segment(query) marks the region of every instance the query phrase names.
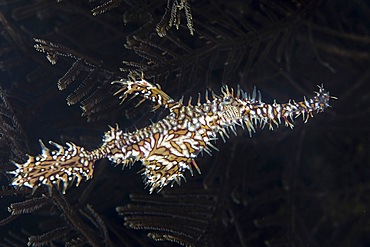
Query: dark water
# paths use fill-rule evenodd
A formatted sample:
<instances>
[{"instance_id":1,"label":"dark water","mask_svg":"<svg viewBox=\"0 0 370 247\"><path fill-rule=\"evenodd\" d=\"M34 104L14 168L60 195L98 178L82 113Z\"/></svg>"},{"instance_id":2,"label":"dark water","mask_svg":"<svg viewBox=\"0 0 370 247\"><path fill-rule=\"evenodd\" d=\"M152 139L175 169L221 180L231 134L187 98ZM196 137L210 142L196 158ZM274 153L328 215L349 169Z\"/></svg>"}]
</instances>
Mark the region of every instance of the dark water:
<instances>
[{"instance_id":1,"label":"dark water","mask_svg":"<svg viewBox=\"0 0 370 247\"><path fill-rule=\"evenodd\" d=\"M4 187L0 201L0 220L9 217L8 207L14 203L26 212L8 223L0 226L0 246L26 246L28 241L63 246L68 242L80 246L177 246L169 241L155 242L149 237L198 246L370 246L370 179L369 133L370 95L369 85L370 69L370 2L363 1L190 1L194 35L190 35L184 10L177 10L181 15L179 30L168 25L171 15L164 15L167 1L115 1L121 4L95 17L91 11L100 3L85 1L3 1L0 5L1 20L0 27L0 84L3 94L0 106L1 185L8 186L11 176L4 173L15 168L8 160L25 161L25 152L34 155L40 152L38 140L62 142L71 141L90 150L99 146L103 135L110 125L133 131L167 115L165 109L151 113L152 106L146 102L135 109L136 100L120 105L117 97L112 96L116 89L109 83L114 79L127 77L127 73L118 68L144 70L146 79L161 85L162 89L177 100L184 96L186 101L192 96L194 105L200 91L203 99L207 88L219 93L223 83L235 88L239 85L244 91L252 92L254 85L261 91L263 101L268 103L309 98L321 83L339 100L331 100L332 107L317 115L304 124L301 117L294 120L294 130L282 126L271 131L258 129L252 138L240 128L224 143L220 138L216 145L220 151L196 159L202 175L186 173L187 182L173 188L165 188L162 193L150 195L142 180L139 163L124 171L104 160L97 162L93 180L69 188L65 196L57 193L43 203L38 202L48 190L40 187L33 196L18 192L12 197L11 187ZM58 53L57 63L52 65L41 52L35 51L33 38L39 38L53 43ZM79 72L61 92L56 84L69 70L79 57L83 62L76 67ZM159 37L156 31L158 22L168 31L166 37ZM80 99L70 106L71 95Z\"/></svg>"}]
</instances>

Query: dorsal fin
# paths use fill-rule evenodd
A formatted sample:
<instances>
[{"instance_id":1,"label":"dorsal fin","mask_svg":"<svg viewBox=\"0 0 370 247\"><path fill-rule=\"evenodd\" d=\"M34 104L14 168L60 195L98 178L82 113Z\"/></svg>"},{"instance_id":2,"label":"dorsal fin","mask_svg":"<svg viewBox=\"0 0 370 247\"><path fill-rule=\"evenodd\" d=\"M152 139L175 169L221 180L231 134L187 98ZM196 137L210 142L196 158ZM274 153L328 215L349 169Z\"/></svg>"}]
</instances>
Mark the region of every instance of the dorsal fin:
<instances>
[{"instance_id":1,"label":"dorsal fin","mask_svg":"<svg viewBox=\"0 0 370 247\"><path fill-rule=\"evenodd\" d=\"M122 94L118 97L122 100L122 102L126 100L127 96L130 94L135 96L138 95L159 105L170 109L179 103L176 102L169 96L164 92L157 86L149 82L142 78L139 80L130 80L122 79L119 81L113 81L112 84L119 84L123 86L113 95L117 95ZM141 100L139 104L142 102Z\"/></svg>"}]
</instances>

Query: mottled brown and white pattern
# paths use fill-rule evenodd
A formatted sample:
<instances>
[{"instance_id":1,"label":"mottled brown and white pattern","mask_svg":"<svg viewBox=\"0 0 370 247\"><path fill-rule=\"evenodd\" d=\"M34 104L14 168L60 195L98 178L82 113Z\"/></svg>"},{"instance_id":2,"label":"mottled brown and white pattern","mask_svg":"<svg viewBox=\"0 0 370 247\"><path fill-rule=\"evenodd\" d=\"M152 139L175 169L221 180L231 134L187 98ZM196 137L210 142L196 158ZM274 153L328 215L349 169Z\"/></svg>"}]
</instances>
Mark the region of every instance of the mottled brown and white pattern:
<instances>
[{"instance_id":1,"label":"mottled brown and white pattern","mask_svg":"<svg viewBox=\"0 0 370 247\"><path fill-rule=\"evenodd\" d=\"M217 96L212 93L212 100L208 99L208 94L206 94L205 103L201 104L199 99L197 105L183 104L182 100L176 102L158 87L143 79L137 80L124 80L112 82L120 84L122 88L116 93L124 101L128 95L140 95L145 100L151 100L156 104L156 108L162 106L169 109L169 115L163 119L146 127L133 132L125 132L116 127L105 133L102 144L97 150L89 151L72 143L67 143L67 148L52 142L59 150L51 152L40 140L42 153L36 157L28 156L28 161L23 164L15 164L18 168L10 173L15 175L12 184L16 186L27 186L35 189L43 183L50 188L63 182L63 194L71 182L77 178L77 186L83 178L92 179L95 161L106 157L115 164L130 165L136 161L141 161L143 165L143 174L146 185L150 188L150 193L161 190L164 186L177 182L179 185L187 169L193 174L193 166L199 173L200 171L194 160L202 151L210 153L210 147L216 149L211 142L216 140L219 134L225 142L225 136L228 137L228 129L234 132L237 125L247 128L250 134L255 131L255 127L267 125L272 129L274 123L277 127L283 119L286 126L293 127L291 120L295 117L302 115L305 123L314 112L322 112L329 104L329 99L333 98L321 85L313 98L299 102L291 101L285 104L266 104L261 101L261 96L256 97L256 89L251 96L238 89L235 96L233 90L226 87L222 88L222 96Z\"/></svg>"}]
</instances>

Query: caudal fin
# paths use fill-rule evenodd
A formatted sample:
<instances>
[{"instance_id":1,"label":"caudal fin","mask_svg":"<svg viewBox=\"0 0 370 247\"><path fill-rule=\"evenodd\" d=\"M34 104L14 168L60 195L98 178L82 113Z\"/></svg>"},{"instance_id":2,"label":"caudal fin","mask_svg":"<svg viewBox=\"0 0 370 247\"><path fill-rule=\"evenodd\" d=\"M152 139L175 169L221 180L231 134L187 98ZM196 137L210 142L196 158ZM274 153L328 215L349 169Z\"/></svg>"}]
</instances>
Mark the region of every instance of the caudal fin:
<instances>
[{"instance_id":1,"label":"caudal fin","mask_svg":"<svg viewBox=\"0 0 370 247\"><path fill-rule=\"evenodd\" d=\"M84 176L87 180L92 178L93 174L95 160L90 157L90 152L85 151L83 147L79 147L72 143L66 143L67 148L64 147L51 141L49 143L57 147L59 149L55 151L51 151L40 141L42 153L36 157L28 155L28 159L26 163L20 164L13 162L17 168L16 170L8 172L10 174L14 174L14 178L11 185L18 186L26 186L32 188L34 192L41 184L48 185L50 193L53 184L60 186L60 182L63 182L63 187L62 192L65 193L66 189L70 183L77 179L76 186L78 186Z\"/></svg>"}]
</instances>

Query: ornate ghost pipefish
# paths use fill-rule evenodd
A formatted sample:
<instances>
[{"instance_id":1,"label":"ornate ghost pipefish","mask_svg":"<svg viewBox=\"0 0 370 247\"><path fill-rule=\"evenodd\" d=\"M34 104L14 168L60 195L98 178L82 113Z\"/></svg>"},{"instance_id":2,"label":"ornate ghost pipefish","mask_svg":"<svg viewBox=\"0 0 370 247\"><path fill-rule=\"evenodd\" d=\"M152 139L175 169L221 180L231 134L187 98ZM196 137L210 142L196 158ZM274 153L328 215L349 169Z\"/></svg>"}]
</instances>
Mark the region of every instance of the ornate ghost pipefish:
<instances>
[{"instance_id":1,"label":"ornate ghost pipefish","mask_svg":"<svg viewBox=\"0 0 370 247\"><path fill-rule=\"evenodd\" d=\"M197 105L191 105L191 98L188 104L183 104L183 100L175 101L157 86L141 78L140 80L132 79L111 82L122 86L115 95L119 94L122 102L130 95L143 97L139 104L145 100L150 100L157 104L156 109L161 106L168 108L170 114L161 120L148 126L133 132L124 132L117 127L112 128L104 134L102 146L92 151L88 151L83 148L72 143L66 143L67 147L62 146L51 141L49 143L56 146L58 150L51 151L40 141L42 153L36 157L28 155L28 161L20 165L14 162L17 169L8 173L15 174L11 185L18 186L26 186L32 188L33 192L42 184L48 186L50 194L53 184L60 186L60 182L64 182L62 192L65 193L67 187L77 178L76 187L84 179L92 179L95 161L106 157L115 164L130 165L136 161L140 161L143 165L142 171L146 185L151 193L155 190L159 191L165 186L176 181L179 185L187 169L193 174L192 165L200 174L200 170L194 160L200 152L210 153L210 147L216 149L211 142L217 140L218 133L224 140L228 135L226 129L235 132L236 125L245 126L251 135L257 125L263 126L268 125L271 130L274 124L278 127L282 118L286 126L293 127L292 120L302 114L305 123L313 113L323 112L325 108L329 107L329 99L333 97L321 85L313 98L299 102L291 101L285 104L266 104L262 102L260 92L253 91L252 95L245 93L238 87L236 94L225 85L222 89L222 96L217 96L212 91L212 101L208 97L208 90L205 97L206 102L202 104L199 97Z\"/></svg>"}]
</instances>

